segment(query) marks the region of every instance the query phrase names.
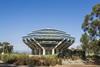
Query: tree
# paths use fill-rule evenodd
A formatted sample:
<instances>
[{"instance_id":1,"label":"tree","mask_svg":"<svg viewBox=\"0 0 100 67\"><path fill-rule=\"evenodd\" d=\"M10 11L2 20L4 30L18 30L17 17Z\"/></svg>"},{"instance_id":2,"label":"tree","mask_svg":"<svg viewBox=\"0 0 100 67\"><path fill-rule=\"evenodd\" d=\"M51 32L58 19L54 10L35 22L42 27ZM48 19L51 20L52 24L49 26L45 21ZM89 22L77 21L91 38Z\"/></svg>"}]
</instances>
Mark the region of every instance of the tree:
<instances>
[{"instance_id":1,"label":"tree","mask_svg":"<svg viewBox=\"0 0 100 67\"><path fill-rule=\"evenodd\" d=\"M0 41L0 53L4 52L5 53L11 53L13 51L13 47L9 42L5 42L1 43Z\"/></svg>"},{"instance_id":2,"label":"tree","mask_svg":"<svg viewBox=\"0 0 100 67\"><path fill-rule=\"evenodd\" d=\"M87 34L85 33L84 33L81 38L80 41L82 44L81 45L83 50L87 50L85 49L90 48L88 47L89 43L89 38Z\"/></svg>"},{"instance_id":3,"label":"tree","mask_svg":"<svg viewBox=\"0 0 100 67\"><path fill-rule=\"evenodd\" d=\"M87 32L87 34L90 38L91 40L100 39L100 4L98 4L94 6L91 13L85 16L85 17L84 21L82 25L82 29L83 29L86 34Z\"/></svg>"},{"instance_id":4,"label":"tree","mask_svg":"<svg viewBox=\"0 0 100 67\"><path fill-rule=\"evenodd\" d=\"M97 50L100 51L100 4L96 4L92 9L92 12L90 14L86 15L84 21L82 25L82 29L84 32L84 33L81 38L80 40L82 43L82 48L85 50L87 47L89 51L90 50L91 50L95 53L97 53Z\"/></svg>"},{"instance_id":5,"label":"tree","mask_svg":"<svg viewBox=\"0 0 100 67\"><path fill-rule=\"evenodd\" d=\"M3 42L3 45L4 53L11 53L13 49L13 48L12 44L11 46L10 43L6 42Z\"/></svg>"},{"instance_id":6,"label":"tree","mask_svg":"<svg viewBox=\"0 0 100 67\"><path fill-rule=\"evenodd\" d=\"M88 56L90 51L89 48L90 48L89 45L89 38L87 34L85 33L83 34L82 35L82 36L80 40L81 44L82 42L81 46L84 52L84 54L88 54Z\"/></svg>"}]
</instances>

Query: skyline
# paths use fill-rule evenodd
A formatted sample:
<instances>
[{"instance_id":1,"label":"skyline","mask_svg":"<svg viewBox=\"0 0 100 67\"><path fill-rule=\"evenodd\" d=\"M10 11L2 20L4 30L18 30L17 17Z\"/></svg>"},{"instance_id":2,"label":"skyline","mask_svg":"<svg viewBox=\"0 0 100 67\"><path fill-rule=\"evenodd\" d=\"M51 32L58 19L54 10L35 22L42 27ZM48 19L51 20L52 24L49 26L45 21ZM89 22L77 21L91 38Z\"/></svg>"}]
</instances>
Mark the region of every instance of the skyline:
<instances>
[{"instance_id":1,"label":"skyline","mask_svg":"<svg viewBox=\"0 0 100 67\"><path fill-rule=\"evenodd\" d=\"M14 50L17 51L30 51L30 49L23 43L22 38L22 37L27 35L29 33L35 30L47 28L53 28L55 29L64 31L74 37L75 37L75 43L72 45L76 46L80 44L80 38L83 32L81 28L81 24L83 23L84 17L84 16L92 11L92 7L96 4L100 3L100 1L98 0L91 0L93 1L87 0L82 1L64 0L32 0L0 0L0 31L0 42L4 42L5 41L10 42L13 46L14 44Z\"/></svg>"}]
</instances>

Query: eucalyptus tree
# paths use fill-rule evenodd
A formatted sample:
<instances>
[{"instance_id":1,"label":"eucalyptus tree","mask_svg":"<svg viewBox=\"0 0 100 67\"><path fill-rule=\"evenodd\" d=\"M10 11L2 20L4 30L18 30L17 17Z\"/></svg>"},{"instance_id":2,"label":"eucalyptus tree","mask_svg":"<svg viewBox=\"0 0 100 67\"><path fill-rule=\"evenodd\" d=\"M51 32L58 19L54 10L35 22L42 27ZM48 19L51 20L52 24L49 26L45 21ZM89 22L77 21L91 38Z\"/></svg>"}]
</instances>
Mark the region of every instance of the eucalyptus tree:
<instances>
[{"instance_id":1,"label":"eucalyptus tree","mask_svg":"<svg viewBox=\"0 0 100 67\"><path fill-rule=\"evenodd\" d=\"M2 43L3 45L3 52L6 53L11 53L13 50L13 46L8 42L4 42Z\"/></svg>"},{"instance_id":2,"label":"eucalyptus tree","mask_svg":"<svg viewBox=\"0 0 100 67\"><path fill-rule=\"evenodd\" d=\"M82 44L81 45L83 50L85 50L90 47L88 47L89 43L89 38L87 34L85 33L83 34L82 35L82 36L80 40L80 41Z\"/></svg>"},{"instance_id":3,"label":"eucalyptus tree","mask_svg":"<svg viewBox=\"0 0 100 67\"><path fill-rule=\"evenodd\" d=\"M96 50L100 51L100 4L96 4L94 7L93 5L92 12L86 15L84 19L84 21L82 25L82 29L84 32L84 33L81 38L80 40L82 43L83 50L85 47L85 49L88 48L88 49L93 51L95 53L98 51ZM88 39L88 40L87 41L87 39Z\"/></svg>"}]
</instances>

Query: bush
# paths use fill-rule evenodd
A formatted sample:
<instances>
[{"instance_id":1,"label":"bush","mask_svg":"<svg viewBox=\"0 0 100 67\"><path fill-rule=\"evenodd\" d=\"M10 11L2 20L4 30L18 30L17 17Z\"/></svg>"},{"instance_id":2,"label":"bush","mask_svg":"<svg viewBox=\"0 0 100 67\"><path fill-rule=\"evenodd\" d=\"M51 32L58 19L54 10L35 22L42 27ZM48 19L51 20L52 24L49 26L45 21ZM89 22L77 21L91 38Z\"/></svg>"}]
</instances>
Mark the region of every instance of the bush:
<instances>
[{"instance_id":1,"label":"bush","mask_svg":"<svg viewBox=\"0 0 100 67\"><path fill-rule=\"evenodd\" d=\"M24 54L17 54L16 57L16 62L13 62L13 64L18 65L27 65L28 60L27 62L28 58L29 59L28 55Z\"/></svg>"},{"instance_id":2,"label":"bush","mask_svg":"<svg viewBox=\"0 0 100 67\"><path fill-rule=\"evenodd\" d=\"M19 60L24 59L28 58L28 55L18 54L3 54L5 55L1 55L1 59L4 63L13 64L13 63L19 61L17 60L21 59Z\"/></svg>"},{"instance_id":3,"label":"bush","mask_svg":"<svg viewBox=\"0 0 100 67\"><path fill-rule=\"evenodd\" d=\"M3 62L5 63L19 65L27 65L31 66L29 65L42 66L48 66L52 65L53 66L57 64L62 64L62 63L61 59L60 59L55 56L50 56L52 55L46 56L37 56L29 57L28 55L24 54L3 54L5 55L1 55L1 60L5 61Z\"/></svg>"},{"instance_id":4,"label":"bush","mask_svg":"<svg viewBox=\"0 0 100 67\"><path fill-rule=\"evenodd\" d=\"M9 54L3 54L5 55L1 55L1 59L4 63L8 63L11 64L16 61L16 59L15 55Z\"/></svg>"},{"instance_id":5,"label":"bush","mask_svg":"<svg viewBox=\"0 0 100 67\"><path fill-rule=\"evenodd\" d=\"M47 56L46 59L46 63L53 66L57 64L62 64L61 61L62 60L56 57L57 56L49 55L51 56Z\"/></svg>"}]
</instances>

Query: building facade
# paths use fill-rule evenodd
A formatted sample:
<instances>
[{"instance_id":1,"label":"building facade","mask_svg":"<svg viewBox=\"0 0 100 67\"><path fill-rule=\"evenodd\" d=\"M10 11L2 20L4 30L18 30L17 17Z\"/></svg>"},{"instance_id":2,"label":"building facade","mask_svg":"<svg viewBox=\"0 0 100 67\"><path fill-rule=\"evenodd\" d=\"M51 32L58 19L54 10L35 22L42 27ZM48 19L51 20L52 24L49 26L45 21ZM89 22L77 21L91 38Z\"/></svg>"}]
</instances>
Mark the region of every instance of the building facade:
<instances>
[{"instance_id":1,"label":"building facade","mask_svg":"<svg viewBox=\"0 0 100 67\"><path fill-rule=\"evenodd\" d=\"M52 55L57 54L61 52L65 49L66 49L71 45L74 43L75 39L76 38L72 37L68 34L67 34L63 31L58 30L54 29L39 29L41 30L32 31L32 33L30 33L26 36L23 37L23 42L32 49L32 54L35 55Z\"/></svg>"}]
</instances>

